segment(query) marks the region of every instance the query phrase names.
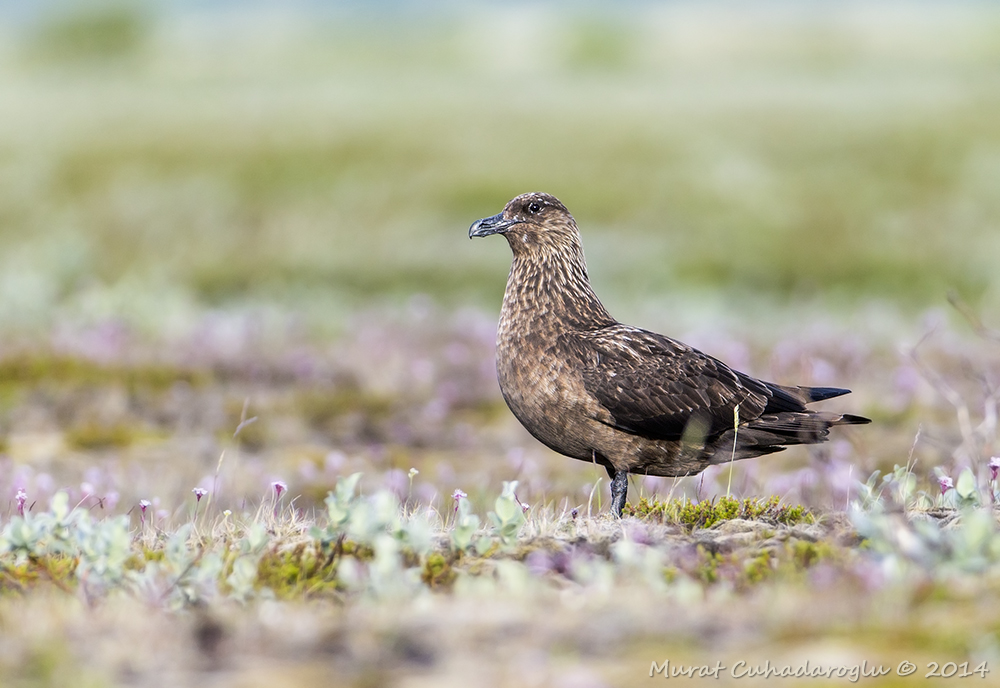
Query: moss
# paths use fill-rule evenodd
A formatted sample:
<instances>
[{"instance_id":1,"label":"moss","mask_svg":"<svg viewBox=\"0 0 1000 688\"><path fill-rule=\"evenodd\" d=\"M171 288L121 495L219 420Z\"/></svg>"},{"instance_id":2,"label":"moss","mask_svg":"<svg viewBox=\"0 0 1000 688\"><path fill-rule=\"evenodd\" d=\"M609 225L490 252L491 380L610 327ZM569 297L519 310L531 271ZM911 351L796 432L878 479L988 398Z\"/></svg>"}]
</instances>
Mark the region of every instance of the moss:
<instances>
[{"instance_id":1,"label":"moss","mask_svg":"<svg viewBox=\"0 0 1000 688\"><path fill-rule=\"evenodd\" d=\"M768 549L760 553L755 557L746 561L744 565L744 575L748 583L755 584L762 582L771 576L774 571L772 554Z\"/></svg>"},{"instance_id":2,"label":"moss","mask_svg":"<svg viewBox=\"0 0 1000 688\"><path fill-rule=\"evenodd\" d=\"M78 562L76 558L57 555L44 555L42 556L31 556L24 562L17 564L6 564L0 567L0 592L23 592L48 583L53 585L66 592L72 593L76 588L75 570Z\"/></svg>"},{"instance_id":3,"label":"moss","mask_svg":"<svg viewBox=\"0 0 1000 688\"><path fill-rule=\"evenodd\" d=\"M203 371L156 364L131 366L119 365L104 365L84 358L46 354L20 353L0 359L0 378L7 389L28 387L51 386L75 388L91 386L121 385L131 393L146 391L163 392L180 381L196 387L203 387L211 381L211 375Z\"/></svg>"},{"instance_id":4,"label":"moss","mask_svg":"<svg viewBox=\"0 0 1000 688\"><path fill-rule=\"evenodd\" d=\"M698 552L702 559L701 563L695 570L695 574L697 578L706 583L711 584L717 583L720 578L720 568L723 558L721 554L707 551L699 545Z\"/></svg>"},{"instance_id":5,"label":"moss","mask_svg":"<svg viewBox=\"0 0 1000 688\"><path fill-rule=\"evenodd\" d=\"M779 497L773 496L766 499L746 499L741 501L731 497L722 497L708 501L696 502L678 499L663 501L641 498L638 504L625 506L624 515L656 522L682 525L690 529L710 527L718 522L735 519L760 520L785 525L793 525L813 522L813 517L804 507L781 505Z\"/></svg>"},{"instance_id":6,"label":"moss","mask_svg":"<svg viewBox=\"0 0 1000 688\"><path fill-rule=\"evenodd\" d=\"M826 542L813 542L802 540L794 540L776 548L739 550L727 553L716 551L699 544L694 558L682 560L676 564L665 568L664 575L668 582L674 581L681 572L708 585L725 583L740 591L745 591L757 585L775 580L787 582L802 582L804 571L822 561L843 560L843 553Z\"/></svg>"},{"instance_id":7,"label":"moss","mask_svg":"<svg viewBox=\"0 0 1000 688\"><path fill-rule=\"evenodd\" d=\"M813 515L801 505L790 506L781 504L779 496L771 496L770 498L759 500L744 500L742 518L771 521L785 525L795 525L803 523L811 523L815 522Z\"/></svg>"},{"instance_id":8,"label":"moss","mask_svg":"<svg viewBox=\"0 0 1000 688\"><path fill-rule=\"evenodd\" d=\"M93 450L128 447L137 439L137 433L131 426L120 424L108 426L96 423L86 423L71 428L66 431L65 438L66 443L69 447L84 450Z\"/></svg>"},{"instance_id":9,"label":"moss","mask_svg":"<svg viewBox=\"0 0 1000 688\"><path fill-rule=\"evenodd\" d=\"M165 553L163 549L154 549L146 547L142 547L139 551L133 551L125 561L124 568L131 571L143 571L147 563L161 561L165 558Z\"/></svg>"},{"instance_id":10,"label":"moss","mask_svg":"<svg viewBox=\"0 0 1000 688\"><path fill-rule=\"evenodd\" d=\"M135 571L140 572L144 570L147 562L146 558L140 553L133 552L125 559L124 568L127 571Z\"/></svg>"},{"instance_id":11,"label":"moss","mask_svg":"<svg viewBox=\"0 0 1000 688\"><path fill-rule=\"evenodd\" d=\"M717 504L714 500L707 502L687 502L682 505L679 514L679 522L689 528L706 528L720 521L736 519L740 507L739 502L733 498L722 497Z\"/></svg>"},{"instance_id":12,"label":"moss","mask_svg":"<svg viewBox=\"0 0 1000 688\"><path fill-rule=\"evenodd\" d=\"M341 551L343 556L352 556L362 562L368 562L373 560L375 555L374 550L370 545L356 543L352 541L346 540L341 544Z\"/></svg>"},{"instance_id":13,"label":"moss","mask_svg":"<svg viewBox=\"0 0 1000 688\"><path fill-rule=\"evenodd\" d=\"M336 578L336 562L329 557L320 556L311 544L301 543L292 549L281 551L268 551L259 559L257 586L269 588L279 599L297 599L327 596L339 592L339 585Z\"/></svg>"},{"instance_id":14,"label":"moss","mask_svg":"<svg viewBox=\"0 0 1000 688\"><path fill-rule=\"evenodd\" d=\"M677 521L680 500L661 501L656 499L650 500L642 496L637 504L624 504L623 515L656 522L673 522Z\"/></svg>"},{"instance_id":15,"label":"moss","mask_svg":"<svg viewBox=\"0 0 1000 688\"><path fill-rule=\"evenodd\" d=\"M77 558L58 555L47 555L30 559L30 564L36 567L49 580L58 587L69 592L75 587L75 573L78 562Z\"/></svg>"},{"instance_id":16,"label":"moss","mask_svg":"<svg viewBox=\"0 0 1000 688\"><path fill-rule=\"evenodd\" d=\"M450 589L453 585L456 578L456 574L450 562L440 553L436 553L429 554L426 560L421 575L421 579L430 589Z\"/></svg>"},{"instance_id":17,"label":"moss","mask_svg":"<svg viewBox=\"0 0 1000 688\"><path fill-rule=\"evenodd\" d=\"M300 413L314 429L335 433L338 420L349 414L358 414L367 419L378 421L387 418L392 408L392 400L382 396L366 393L353 384L345 384L329 390L315 389L300 393L297 398L296 404Z\"/></svg>"},{"instance_id":18,"label":"moss","mask_svg":"<svg viewBox=\"0 0 1000 688\"><path fill-rule=\"evenodd\" d=\"M790 546L793 563L800 569L806 569L823 560L831 558L834 554L834 550L828 542L813 542L805 540L795 540Z\"/></svg>"},{"instance_id":19,"label":"moss","mask_svg":"<svg viewBox=\"0 0 1000 688\"><path fill-rule=\"evenodd\" d=\"M502 400L490 399L480 399L464 404L456 404L453 409L457 414L466 415L477 422L487 423L491 423L499 419L506 418L509 411L507 406Z\"/></svg>"},{"instance_id":20,"label":"moss","mask_svg":"<svg viewBox=\"0 0 1000 688\"><path fill-rule=\"evenodd\" d=\"M402 547L399 552L400 557L404 568L414 568L420 565L420 555L410 548L408 547Z\"/></svg>"},{"instance_id":21,"label":"moss","mask_svg":"<svg viewBox=\"0 0 1000 688\"><path fill-rule=\"evenodd\" d=\"M457 564L461 564L461 570L470 576L478 576L491 575L495 570L493 554L497 553L499 547L494 547L485 555L481 557L477 556L470 556L466 553L462 553L452 562L453 568Z\"/></svg>"},{"instance_id":22,"label":"moss","mask_svg":"<svg viewBox=\"0 0 1000 688\"><path fill-rule=\"evenodd\" d=\"M362 389L354 382L346 381L329 388L315 388L299 392L294 399L294 411L305 420L311 429L332 440L339 441L346 439L384 444L391 441L390 419L400 405L398 398L370 392Z\"/></svg>"}]
</instances>

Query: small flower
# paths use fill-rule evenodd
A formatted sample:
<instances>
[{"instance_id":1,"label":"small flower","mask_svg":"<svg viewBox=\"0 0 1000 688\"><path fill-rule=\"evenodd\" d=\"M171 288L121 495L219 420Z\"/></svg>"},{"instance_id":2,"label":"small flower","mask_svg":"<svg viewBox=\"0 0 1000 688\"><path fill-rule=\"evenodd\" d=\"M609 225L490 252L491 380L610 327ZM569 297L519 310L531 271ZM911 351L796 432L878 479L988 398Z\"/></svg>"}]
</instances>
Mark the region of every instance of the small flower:
<instances>
[{"instance_id":1,"label":"small flower","mask_svg":"<svg viewBox=\"0 0 1000 688\"><path fill-rule=\"evenodd\" d=\"M579 511L577 508L573 508L571 512L571 516L574 520L578 517Z\"/></svg>"},{"instance_id":2,"label":"small flower","mask_svg":"<svg viewBox=\"0 0 1000 688\"><path fill-rule=\"evenodd\" d=\"M419 470L411 467L409 470L408 475L411 480L417 475L419 474Z\"/></svg>"},{"instance_id":3,"label":"small flower","mask_svg":"<svg viewBox=\"0 0 1000 688\"><path fill-rule=\"evenodd\" d=\"M998 472L1000 472L1000 456L993 456L990 460L988 466L990 470L991 474L991 480L996 481L998 476Z\"/></svg>"},{"instance_id":4,"label":"small flower","mask_svg":"<svg viewBox=\"0 0 1000 688\"><path fill-rule=\"evenodd\" d=\"M953 489L954 485L952 478L945 476L939 476L938 480L942 496L949 490Z\"/></svg>"},{"instance_id":5,"label":"small flower","mask_svg":"<svg viewBox=\"0 0 1000 688\"><path fill-rule=\"evenodd\" d=\"M26 492L23 488L18 488L15 499L17 504L18 514L23 517L24 515L24 506L26 502L27 497Z\"/></svg>"},{"instance_id":6,"label":"small flower","mask_svg":"<svg viewBox=\"0 0 1000 688\"><path fill-rule=\"evenodd\" d=\"M228 518L228 517L232 515L232 511L228 509L227 509L223 511L223 515Z\"/></svg>"},{"instance_id":7,"label":"small flower","mask_svg":"<svg viewBox=\"0 0 1000 688\"><path fill-rule=\"evenodd\" d=\"M144 515L149 506L151 506L151 501L143 499L139 501L139 507Z\"/></svg>"},{"instance_id":8,"label":"small flower","mask_svg":"<svg viewBox=\"0 0 1000 688\"><path fill-rule=\"evenodd\" d=\"M279 503L282 493L287 490L287 484L283 481L275 481L271 483L271 485L275 492L274 512L274 516L277 517L279 512Z\"/></svg>"},{"instance_id":9,"label":"small flower","mask_svg":"<svg viewBox=\"0 0 1000 688\"><path fill-rule=\"evenodd\" d=\"M456 489L453 493L452 497L455 502L455 512L457 513L459 505L460 500L467 498L467 494L460 489Z\"/></svg>"},{"instance_id":10,"label":"small flower","mask_svg":"<svg viewBox=\"0 0 1000 688\"><path fill-rule=\"evenodd\" d=\"M522 511L526 513L530 508L529 504L523 502L519 502L520 505L522 509Z\"/></svg>"},{"instance_id":11,"label":"small flower","mask_svg":"<svg viewBox=\"0 0 1000 688\"><path fill-rule=\"evenodd\" d=\"M197 487L192 489L193 494L196 496L196 500L200 503L201 498L207 494L207 490L201 487Z\"/></svg>"}]
</instances>

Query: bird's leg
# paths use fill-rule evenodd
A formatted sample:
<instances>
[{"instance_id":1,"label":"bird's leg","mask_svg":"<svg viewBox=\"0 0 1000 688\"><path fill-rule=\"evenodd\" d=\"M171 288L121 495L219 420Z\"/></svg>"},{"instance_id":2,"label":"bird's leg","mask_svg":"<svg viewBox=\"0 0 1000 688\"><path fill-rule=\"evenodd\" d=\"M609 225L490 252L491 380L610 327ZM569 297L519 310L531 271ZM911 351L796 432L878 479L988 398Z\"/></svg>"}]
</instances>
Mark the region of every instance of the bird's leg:
<instances>
[{"instance_id":1,"label":"bird's leg","mask_svg":"<svg viewBox=\"0 0 1000 688\"><path fill-rule=\"evenodd\" d=\"M612 479L611 484L611 511L614 516L621 518L624 506L627 500L628 478L628 472L623 470L617 470L608 465L607 471Z\"/></svg>"}]
</instances>

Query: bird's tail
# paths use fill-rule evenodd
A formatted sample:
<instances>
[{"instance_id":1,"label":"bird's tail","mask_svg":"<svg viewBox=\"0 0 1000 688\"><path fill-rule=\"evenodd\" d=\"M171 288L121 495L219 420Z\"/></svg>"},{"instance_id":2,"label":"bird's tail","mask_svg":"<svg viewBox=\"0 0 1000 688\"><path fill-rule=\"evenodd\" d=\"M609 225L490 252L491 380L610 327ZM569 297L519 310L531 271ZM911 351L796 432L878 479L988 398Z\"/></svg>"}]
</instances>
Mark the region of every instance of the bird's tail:
<instances>
[{"instance_id":1,"label":"bird's tail","mask_svg":"<svg viewBox=\"0 0 1000 688\"><path fill-rule=\"evenodd\" d=\"M710 463L719 464L781 451L790 445L822 443L828 440L829 430L833 426L871 423L870 419L855 415L804 411L762 415L739 429L726 431L714 445L719 448Z\"/></svg>"},{"instance_id":2,"label":"bird's tail","mask_svg":"<svg viewBox=\"0 0 1000 688\"><path fill-rule=\"evenodd\" d=\"M794 387L804 399L806 403L816 402L849 394L851 390L842 388L828 387L800 387Z\"/></svg>"},{"instance_id":3,"label":"bird's tail","mask_svg":"<svg viewBox=\"0 0 1000 688\"><path fill-rule=\"evenodd\" d=\"M830 423L831 426L842 425L855 425L868 424L872 422L871 419L857 415L847 414L842 414L839 419L835 420Z\"/></svg>"}]
</instances>

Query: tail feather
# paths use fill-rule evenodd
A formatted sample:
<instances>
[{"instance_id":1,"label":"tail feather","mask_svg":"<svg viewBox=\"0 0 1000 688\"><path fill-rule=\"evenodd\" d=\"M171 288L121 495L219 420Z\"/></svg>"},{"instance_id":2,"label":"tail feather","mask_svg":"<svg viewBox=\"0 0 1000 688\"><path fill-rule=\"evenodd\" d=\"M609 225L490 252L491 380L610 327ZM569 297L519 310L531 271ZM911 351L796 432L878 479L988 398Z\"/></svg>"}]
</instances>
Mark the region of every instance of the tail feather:
<instances>
[{"instance_id":1,"label":"tail feather","mask_svg":"<svg viewBox=\"0 0 1000 688\"><path fill-rule=\"evenodd\" d=\"M807 398L807 403L816 402L849 394L851 390L842 388L826 387L798 387L798 390Z\"/></svg>"},{"instance_id":2,"label":"tail feather","mask_svg":"<svg viewBox=\"0 0 1000 688\"><path fill-rule=\"evenodd\" d=\"M737 430L729 430L721 435L714 444L716 452L709 463L716 464L782 451L789 445L822 443L828 440L829 430L833 426L871 423L870 419L855 415L805 411L762 415Z\"/></svg>"},{"instance_id":3,"label":"tail feather","mask_svg":"<svg viewBox=\"0 0 1000 688\"><path fill-rule=\"evenodd\" d=\"M871 419L868 418L850 414L842 414L839 419L831 423L831 425L844 425L867 424L872 423Z\"/></svg>"},{"instance_id":4,"label":"tail feather","mask_svg":"<svg viewBox=\"0 0 1000 688\"><path fill-rule=\"evenodd\" d=\"M769 397L764 413L798 412L805 411L807 404L841 396L851 393L849 389L828 387L809 387L785 386L767 382L760 383L768 391Z\"/></svg>"}]
</instances>

